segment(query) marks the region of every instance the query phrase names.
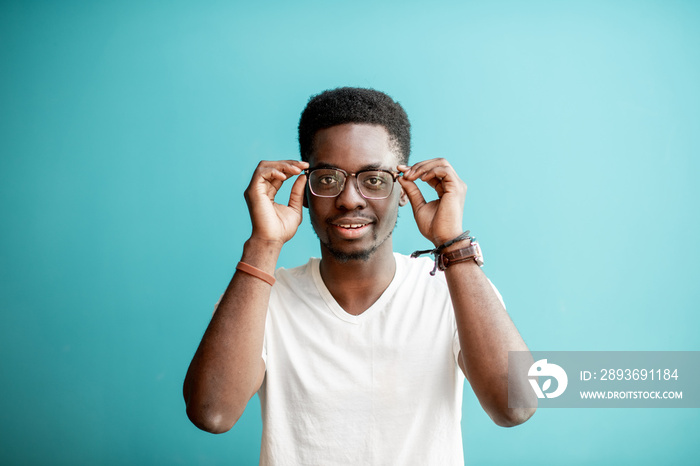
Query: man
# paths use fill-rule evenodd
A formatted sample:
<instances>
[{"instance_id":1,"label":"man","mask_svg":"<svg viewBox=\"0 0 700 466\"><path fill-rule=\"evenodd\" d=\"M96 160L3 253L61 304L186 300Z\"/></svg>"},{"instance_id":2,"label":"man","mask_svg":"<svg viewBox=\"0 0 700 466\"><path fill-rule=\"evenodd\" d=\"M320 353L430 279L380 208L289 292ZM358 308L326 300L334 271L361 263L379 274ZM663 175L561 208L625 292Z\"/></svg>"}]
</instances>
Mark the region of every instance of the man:
<instances>
[{"instance_id":1,"label":"man","mask_svg":"<svg viewBox=\"0 0 700 466\"><path fill-rule=\"evenodd\" d=\"M252 235L244 245L242 258L192 361L183 387L189 418L200 428L213 433L227 432L238 419L252 395L259 393L264 421L260 464L439 465L463 464L460 422L464 373L486 412L498 425L513 426L526 421L534 411L508 409L507 367L508 351L528 351L495 290L481 270L479 246L461 229L466 186L446 159L432 159L409 166L410 125L404 110L387 95L370 89L339 88L311 98L298 124L302 161L264 161L259 164L245 193L252 223ZM410 202L419 231L436 246L441 272L431 275L438 263L426 258L410 258L393 252L392 235L400 207ZM282 246L296 234L305 206L321 245L321 258L291 270L275 269ZM287 206L275 203L274 197L284 182L296 176ZM427 203L415 181L420 180L436 191L439 198Z\"/></svg>"}]
</instances>

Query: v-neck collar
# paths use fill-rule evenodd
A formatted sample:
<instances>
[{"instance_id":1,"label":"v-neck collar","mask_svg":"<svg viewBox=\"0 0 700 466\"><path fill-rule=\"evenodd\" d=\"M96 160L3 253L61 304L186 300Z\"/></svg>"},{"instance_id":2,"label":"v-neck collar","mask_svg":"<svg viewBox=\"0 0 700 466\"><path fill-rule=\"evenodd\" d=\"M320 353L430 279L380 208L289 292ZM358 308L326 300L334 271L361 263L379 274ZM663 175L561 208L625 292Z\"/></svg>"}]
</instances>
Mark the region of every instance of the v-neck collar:
<instances>
[{"instance_id":1,"label":"v-neck collar","mask_svg":"<svg viewBox=\"0 0 700 466\"><path fill-rule=\"evenodd\" d=\"M359 315L348 314L337 302L324 283L320 273L320 258L314 258L311 267L313 279L317 289L320 295L332 313L337 317L346 322L354 324L359 324L376 313L376 309L381 309L392 296L403 279L405 272L405 267L400 257L395 252L393 255L396 266L395 273L389 285L375 302L369 308Z\"/></svg>"}]
</instances>

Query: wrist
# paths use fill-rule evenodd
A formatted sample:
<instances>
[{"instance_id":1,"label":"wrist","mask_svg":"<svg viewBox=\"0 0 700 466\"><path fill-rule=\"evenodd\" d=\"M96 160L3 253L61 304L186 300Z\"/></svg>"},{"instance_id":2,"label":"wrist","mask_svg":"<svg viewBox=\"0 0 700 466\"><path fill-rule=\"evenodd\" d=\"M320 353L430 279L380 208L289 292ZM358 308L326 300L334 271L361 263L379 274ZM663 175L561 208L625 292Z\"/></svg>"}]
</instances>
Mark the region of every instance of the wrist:
<instances>
[{"instance_id":1,"label":"wrist","mask_svg":"<svg viewBox=\"0 0 700 466\"><path fill-rule=\"evenodd\" d=\"M454 251L468 247L471 245L471 238L466 238L464 239L456 242L447 247L446 247L440 252L445 253L446 253Z\"/></svg>"},{"instance_id":2,"label":"wrist","mask_svg":"<svg viewBox=\"0 0 700 466\"><path fill-rule=\"evenodd\" d=\"M475 238L469 238L469 244L464 244L460 247L447 252L447 247L443 252L436 257L436 265L439 270L444 271L453 265L461 263L474 263L480 267L484 265L483 255L480 246Z\"/></svg>"},{"instance_id":3,"label":"wrist","mask_svg":"<svg viewBox=\"0 0 700 466\"><path fill-rule=\"evenodd\" d=\"M431 240L435 247L439 247L452 240L453 240L463 233L463 230L459 229L455 229L445 234L437 235Z\"/></svg>"},{"instance_id":4,"label":"wrist","mask_svg":"<svg viewBox=\"0 0 700 466\"><path fill-rule=\"evenodd\" d=\"M264 240L252 237L244 243L241 261L253 266L270 274L273 274L284 242Z\"/></svg>"},{"instance_id":5,"label":"wrist","mask_svg":"<svg viewBox=\"0 0 700 466\"><path fill-rule=\"evenodd\" d=\"M443 271L450 265L472 259L480 266L483 266L483 256L479 245L474 237L469 236L470 231L468 230L447 241L439 245L434 249L428 250L419 250L412 253L410 257L415 258L425 254L433 254L435 261L434 269L429 273L433 276L438 269Z\"/></svg>"},{"instance_id":6,"label":"wrist","mask_svg":"<svg viewBox=\"0 0 700 466\"><path fill-rule=\"evenodd\" d=\"M285 243L285 241L280 239L273 239L267 238L257 235L254 232L245 243L245 246L253 248L257 248L263 250L270 250L281 251L281 250Z\"/></svg>"}]
</instances>

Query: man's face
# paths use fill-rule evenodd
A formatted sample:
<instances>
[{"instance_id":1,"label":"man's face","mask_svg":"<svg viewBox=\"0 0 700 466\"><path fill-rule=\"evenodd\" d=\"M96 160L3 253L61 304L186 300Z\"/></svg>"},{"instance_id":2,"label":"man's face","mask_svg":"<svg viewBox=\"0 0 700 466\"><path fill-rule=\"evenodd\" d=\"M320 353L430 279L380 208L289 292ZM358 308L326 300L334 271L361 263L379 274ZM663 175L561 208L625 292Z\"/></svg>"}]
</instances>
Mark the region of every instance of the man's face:
<instances>
[{"instance_id":1,"label":"man's face","mask_svg":"<svg viewBox=\"0 0 700 466\"><path fill-rule=\"evenodd\" d=\"M352 260L367 260L381 248L392 249L391 241L388 241L396 224L399 205L404 205L407 200L399 184L395 183L392 193L388 198L377 200L363 198L357 189L356 178L348 175L343 191L336 198L323 198L315 196L307 189L306 194L311 222L324 250L341 262ZM389 135L385 128L379 125L357 124L350 123L334 126L317 132L314 141L314 151L309 161L311 169L319 167L343 169L350 174L366 169L385 169L395 173L398 157L391 145Z\"/></svg>"}]
</instances>

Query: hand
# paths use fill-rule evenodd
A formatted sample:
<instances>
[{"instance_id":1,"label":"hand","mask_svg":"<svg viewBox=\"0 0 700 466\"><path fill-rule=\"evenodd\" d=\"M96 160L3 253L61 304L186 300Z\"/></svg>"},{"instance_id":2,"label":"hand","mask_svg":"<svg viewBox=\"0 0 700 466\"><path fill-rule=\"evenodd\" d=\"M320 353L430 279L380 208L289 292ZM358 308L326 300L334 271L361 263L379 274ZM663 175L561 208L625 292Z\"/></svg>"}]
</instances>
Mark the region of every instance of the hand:
<instances>
[{"instance_id":1,"label":"hand","mask_svg":"<svg viewBox=\"0 0 700 466\"><path fill-rule=\"evenodd\" d=\"M462 227L463 212L467 186L459 177L451 165L444 159L438 158L420 162L410 167L402 164L397 167L404 176L397 179L406 193L411 204L416 222L420 232L437 247L458 236L463 232ZM427 203L415 182L418 178L429 184L438 193L438 199Z\"/></svg>"},{"instance_id":2,"label":"hand","mask_svg":"<svg viewBox=\"0 0 700 466\"><path fill-rule=\"evenodd\" d=\"M251 237L262 241L283 244L293 237L302 220L303 199L306 179L305 175L301 174L302 170L308 168L308 162L289 160L281 161L263 161L259 163L245 192L245 197L251 218L253 230ZM291 177L300 174L292 186L288 205L274 203L275 196L284 182Z\"/></svg>"}]
</instances>

